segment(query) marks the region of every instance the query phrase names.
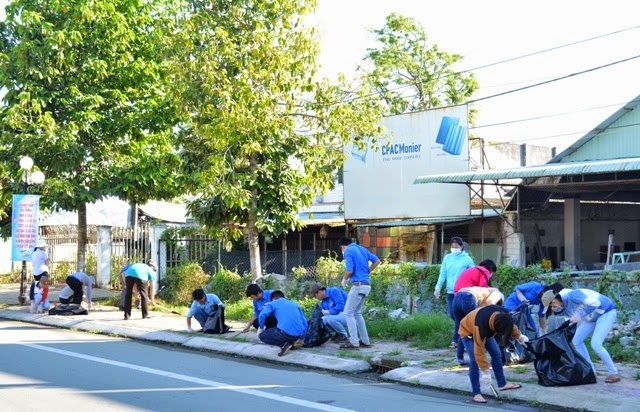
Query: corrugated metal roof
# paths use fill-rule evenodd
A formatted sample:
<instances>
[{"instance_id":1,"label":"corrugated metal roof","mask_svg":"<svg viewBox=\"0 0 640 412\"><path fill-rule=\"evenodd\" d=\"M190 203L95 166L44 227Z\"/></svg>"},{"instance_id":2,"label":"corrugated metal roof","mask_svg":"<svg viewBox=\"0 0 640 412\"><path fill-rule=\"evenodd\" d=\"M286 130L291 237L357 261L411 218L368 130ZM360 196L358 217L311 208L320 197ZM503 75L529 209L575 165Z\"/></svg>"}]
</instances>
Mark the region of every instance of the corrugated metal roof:
<instances>
[{"instance_id":1,"label":"corrugated metal roof","mask_svg":"<svg viewBox=\"0 0 640 412\"><path fill-rule=\"evenodd\" d=\"M636 171L640 171L640 157L617 159L610 160L583 162L571 162L539 165L509 169L491 170L482 170L471 172L465 172L424 176L419 176L414 180L414 184L437 183L465 183L478 181L493 180L518 179L557 176L610 173L617 172Z\"/></svg>"},{"instance_id":2,"label":"corrugated metal roof","mask_svg":"<svg viewBox=\"0 0 640 412\"><path fill-rule=\"evenodd\" d=\"M386 227L407 226L428 225L452 223L468 221L477 219L481 217L487 218L491 218L503 215L502 210L484 209L485 210L475 209L471 210L471 214L466 216L455 216L439 217L421 218L398 220L393 220L373 222L356 222L354 226L363 227Z\"/></svg>"}]
</instances>

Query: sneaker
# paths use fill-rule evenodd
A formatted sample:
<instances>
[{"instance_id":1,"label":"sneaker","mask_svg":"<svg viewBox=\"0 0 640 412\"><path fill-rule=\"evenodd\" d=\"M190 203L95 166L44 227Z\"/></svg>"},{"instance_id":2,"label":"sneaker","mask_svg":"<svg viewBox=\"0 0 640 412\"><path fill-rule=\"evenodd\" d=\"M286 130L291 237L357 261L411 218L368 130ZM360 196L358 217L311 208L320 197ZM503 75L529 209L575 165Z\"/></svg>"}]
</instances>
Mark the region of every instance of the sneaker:
<instances>
[{"instance_id":1,"label":"sneaker","mask_svg":"<svg viewBox=\"0 0 640 412\"><path fill-rule=\"evenodd\" d=\"M469 364L466 360L462 359L463 360L459 359L456 359L456 363L460 366L465 367L463 366L468 366Z\"/></svg>"},{"instance_id":2,"label":"sneaker","mask_svg":"<svg viewBox=\"0 0 640 412\"><path fill-rule=\"evenodd\" d=\"M359 342L360 347L369 348L373 345L370 343L364 343L361 339Z\"/></svg>"},{"instance_id":3,"label":"sneaker","mask_svg":"<svg viewBox=\"0 0 640 412\"><path fill-rule=\"evenodd\" d=\"M280 353L279 351L278 356L283 356L287 354L291 349L293 345L291 343L287 342L281 347Z\"/></svg>"},{"instance_id":4,"label":"sneaker","mask_svg":"<svg viewBox=\"0 0 640 412\"><path fill-rule=\"evenodd\" d=\"M359 349L359 346L357 346L353 345L350 341L348 341L345 343L340 345L339 348L344 349Z\"/></svg>"},{"instance_id":5,"label":"sneaker","mask_svg":"<svg viewBox=\"0 0 640 412\"><path fill-rule=\"evenodd\" d=\"M334 342L339 343L344 343L348 341L349 341L347 335L341 334L336 334L336 336L334 340Z\"/></svg>"}]
</instances>

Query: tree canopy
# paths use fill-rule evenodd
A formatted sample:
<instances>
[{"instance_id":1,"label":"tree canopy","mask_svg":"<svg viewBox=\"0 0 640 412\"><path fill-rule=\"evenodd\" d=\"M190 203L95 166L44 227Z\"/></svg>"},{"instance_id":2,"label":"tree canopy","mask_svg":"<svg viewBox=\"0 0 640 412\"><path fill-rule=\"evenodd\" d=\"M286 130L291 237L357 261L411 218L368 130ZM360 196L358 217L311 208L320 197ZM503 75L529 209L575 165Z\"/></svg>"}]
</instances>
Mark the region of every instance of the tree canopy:
<instances>
[{"instance_id":1,"label":"tree canopy","mask_svg":"<svg viewBox=\"0 0 640 412\"><path fill-rule=\"evenodd\" d=\"M438 45L429 43L426 30L415 19L394 13L387 16L384 27L370 30L380 46L367 49L364 68L367 72L366 77L371 85L385 101L390 114L396 114L464 103L479 89L473 73L457 72L453 66L462 60L462 55L450 54L440 49Z\"/></svg>"}]
</instances>

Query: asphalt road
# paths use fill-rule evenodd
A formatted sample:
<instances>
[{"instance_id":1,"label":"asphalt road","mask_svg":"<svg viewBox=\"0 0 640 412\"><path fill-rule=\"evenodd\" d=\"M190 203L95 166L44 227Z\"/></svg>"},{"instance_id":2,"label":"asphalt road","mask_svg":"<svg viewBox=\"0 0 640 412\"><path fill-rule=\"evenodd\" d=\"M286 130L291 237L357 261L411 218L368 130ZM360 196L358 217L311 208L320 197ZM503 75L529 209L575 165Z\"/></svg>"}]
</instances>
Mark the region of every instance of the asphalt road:
<instances>
[{"instance_id":1,"label":"asphalt road","mask_svg":"<svg viewBox=\"0 0 640 412\"><path fill-rule=\"evenodd\" d=\"M437 392L369 379L285 367L271 363L248 361L106 336L45 327L19 322L0 321L0 411L167 411L315 411L345 412L350 411L383 412L400 411L405 412L431 410L437 411L536 410L522 405L503 405L493 401L486 405L471 404L469 397Z\"/></svg>"}]
</instances>

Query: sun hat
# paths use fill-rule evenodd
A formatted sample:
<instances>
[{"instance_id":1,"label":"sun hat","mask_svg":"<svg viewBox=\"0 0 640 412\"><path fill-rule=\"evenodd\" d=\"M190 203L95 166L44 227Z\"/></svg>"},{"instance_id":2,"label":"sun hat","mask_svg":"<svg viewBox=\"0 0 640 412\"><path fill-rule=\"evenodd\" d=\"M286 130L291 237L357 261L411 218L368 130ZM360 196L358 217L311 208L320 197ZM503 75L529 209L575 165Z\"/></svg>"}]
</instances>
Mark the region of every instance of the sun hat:
<instances>
[{"instance_id":1,"label":"sun hat","mask_svg":"<svg viewBox=\"0 0 640 412\"><path fill-rule=\"evenodd\" d=\"M46 242L47 241L43 239L39 239L36 244L35 247L39 248L46 247L48 246Z\"/></svg>"}]
</instances>

